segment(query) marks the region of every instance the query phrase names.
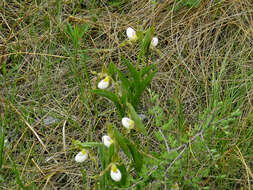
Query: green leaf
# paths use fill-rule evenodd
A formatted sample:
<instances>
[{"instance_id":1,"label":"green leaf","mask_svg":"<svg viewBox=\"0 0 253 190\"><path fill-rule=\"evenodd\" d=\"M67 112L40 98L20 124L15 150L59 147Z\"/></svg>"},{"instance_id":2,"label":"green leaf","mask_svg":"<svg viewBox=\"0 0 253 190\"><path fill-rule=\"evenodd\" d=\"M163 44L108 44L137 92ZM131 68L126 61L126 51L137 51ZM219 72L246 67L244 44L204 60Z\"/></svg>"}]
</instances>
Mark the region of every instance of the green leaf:
<instances>
[{"instance_id":1,"label":"green leaf","mask_svg":"<svg viewBox=\"0 0 253 190\"><path fill-rule=\"evenodd\" d=\"M81 148L88 148L97 147L101 145L103 143L93 142L87 142L83 143L78 140L74 140L73 139L72 144Z\"/></svg>"},{"instance_id":2,"label":"green leaf","mask_svg":"<svg viewBox=\"0 0 253 190\"><path fill-rule=\"evenodd\" d=\"M139 129L145 136L147 136L147 132L142 122L142 121L139 116L136 112L133 106L129 103L127 103L127 106L130 113L131 117L134 121L135 123L135 128L136 126L138 130Z\"/></svg>"},{"instance_id":3,"label":"green leaf","mask_svg":"<svg viewBox=\"0 0 253 190\"><path fill-rule=\"evenodd\" d=\"M106 185L105 180L106 182L106 176L104 175L99 178L100 180L99 181L100 189L106 189Z\"/></svg>"},{"instance_id":4,"label":"green leaf","mask_svg":"<svg viewBox=\"0 0 253 190\"><path fill-rule=\"evenodd\" d=\"M122 94L120 102L124 105L124 109L126 106L126 102L128 101L132 103L133 101L134 96L133 95L134 93L132 85L128 79L126 78L122 72L118 70L118 74L120 81L121 79Z\"/></svg>"},{"instance_id":5,"label":"green leaf","mask_svg":"<svg viewBox=\"0 0 253 190\"><path fill-rule=\"evenodd\" d=\"M150 45L152 38L154 34L154 27L150 27L146 32L145 34L143 43L143 47L142 47L144 51L144 54L148 52L149 50Z\"/></svg>"},{"instance_id":6,"label":"green leaf","mask_svg":"<svg viewBox=\"0 0 253 190\"><path fill-rule=\"evenodd\" d=\"M120 164L122 165L118 165L117 167L120 171L122 175L122 177L119 183L119 187L127 187L129 186L128 173L126 168L124 164Z\"/></svg>"},{"instance_id":7,"label":"green leaf","mask_svg":"<svg viewBox=\"0 0 253 190\"><path fill-rule=\"evenodd\" d=\"M109 75L111 76L114 81L116 81L116 77L117 69L114 63L112 61L109 65L108 70Z\"/></svg>"},{"instance_id":8,"label":"green leaf","mask_svg":"<svg viewBox=\"0 0 253 190\"><path fill-rule=\"evenodd\" d=\"M114 136L117 142L122 150L128 157L129 158L131 158L131 154L130 153L127 145L127 141L120 133L115 127L114 130Z\"/></svg>"},{"instance_id":9,"label":"green leaf","mask_svg":"<svg viewBox=\"0 0 253 190\"><path fill-rule=\"evenodd\" d=\"M107 122L106 125L107 130L107 134L111 137L113 137L113 129L114 125L111 123Z\"/></svg>"},{"instance_id":10,"label":"green leaf","mask_svg":"<svg viewBox=\"0 0 253 190\"><path fill-rule=\"evenodd\" d=\"M118 74L120 81L121 79L123 89L127 92L128 92L131 87L131 83L130 82L120 70L118 70Z\"/></svg>"},{"instance_id":11,"label":"green leaf","mask_svg":"<svg viewBox=\"0 0 253 190\"><path fill-rule=\"evenodd\" d=\"M115 151L115 144L114 143L110 145L109 148L109 158L108 156L109 160L109 163L113 161L113 159L112 161Z\"/></svg>"},{"instance_id":12,"label":"green leaf","mask_svg":"<svg viewBox=\"0 0 253 190\"><path fill-rule=\"evenodd\" d=\"M140 78L139 74L132 64L129 62L129 60L124 57L122 57L123 61L126 65L131 75L131 76L136 84L139 84L140 82Z\"/></svg>"},{"instance_id":13,"label":"green leaf","mask_svg":"<svg viewBox=\"0 0 253 190\"><path fill-rule=\"evenodd\" d=\"M145 74L149 73L155 66L155 64L150 64L152 65L149 65L145 67L141 70L141 77L145 76Z\"/></svg>"},{"instance_id":14,"label":"green leaf","mask_svg":"<svg viewBox=\"0 0 253 190\"><path fill-rule=\"evenodd\" d=\"M92 91L94 92L94 93L101 96L106 98L110 100L114 103L118 110L121 117L125 116L124 115L124 111L121 105L117 96L113 93L109 91L98 89L96 89Z\"/></svg>"},{"instance_id":15,"label":"green leaf","mask_svg":"<svg viewBox=\"0 0 253 190\"><path fill-rule=\"evenodd\" d=\"M102 169L103 170L105 170L106 166L107 166L105 152L105 147L104 145L100 145L99 148L99 155L101 163ZM105 189L106 185L106 177L104 174L102 177L101 175L99 182L100 180L100 189Z\"/></svg>"},{"instance_id":16,"label":"green leaf","mask_svg":"<svg viewBox=\"0 0 253 190\"><path fill-rule=\"evenodd\" d=\"M102 143L99 147L99 153L102 169L103 171L105 169L107 165L106 160L106 156L105 153L106 155L105 150L106 152L105 148L106 149L104 145Z\"/></svg>"},{"instance_id":17,"label":"green leaf","mask_svg":"<svg viewBox=\"0 0 253 190\"><path fill-rule=\"evenodd\" d=\"M143 83L141 91L143 92L151 82L154 76L158 70L157 69L152 72L143 80L142 85Z\"/></svg>"},{"instance_id":18,"label":"green leaf","mask_svg":"<svg viewBox=\"0 0 253 190\"><path fill-rule=\"evenodd\" d=\"M120 101L123 106L123 110L127 109L126 108L126 103L128 98L126 93L125 93L120 97Z\"/></svg>"},{"instance_id":19,"label":"green leaf","mask_svg":"<svg viewBox=\"0 0 253 190\"><path fill-rule=\"evenodd\" d=\"M128 143L128 146L132 156L133 160L133 164L136 171L138 174L141 170L143 165L143 156L132 143Z\"/></svg>"},{"instance_id":20,"label":"green leaf","mask_svg":"<svg viewBox=\"0 0 253 190\"><path fill-rule=\"evenodd\" d=\"M137 70L140 64L140 60L141 61L143 56L145 52L144 51L144 46L143 37L143 33L144 32L140 31L138 36L139 36L140 49L137 60Z\"/></svg>"}]
</instances>

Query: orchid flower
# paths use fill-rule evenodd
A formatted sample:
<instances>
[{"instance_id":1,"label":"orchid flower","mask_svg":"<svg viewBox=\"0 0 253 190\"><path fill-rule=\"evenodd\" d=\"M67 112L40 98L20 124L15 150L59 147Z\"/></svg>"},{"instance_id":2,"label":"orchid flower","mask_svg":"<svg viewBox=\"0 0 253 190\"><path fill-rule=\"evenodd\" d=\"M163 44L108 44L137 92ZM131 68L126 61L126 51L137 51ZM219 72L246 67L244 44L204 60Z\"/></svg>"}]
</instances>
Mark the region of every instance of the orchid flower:
<instances>
[{"instance_id":1,"label":"orchid flower","mask_svg":"<svg viewBox=\"0 0 253 190\"><path fill-rule=\"evenodd\" d=\"M110 83L110 79L108 75L107 77L106 77L98 83L98 88L100 89L104 89L108 88Z\"/></svg>"},{"instance_id":2,"label":"orchid flower","mask_svg":"<svg viewBox=\"0 0 253 190\"><path fill-rule=\"evenodd\" d=\"M136 34L136 32L133 28L129 27L128 27L126 31L128 37L130 41L136 41L138 38Z\"/></svg>"},{"instance_id":3,"label":"orchid flower","mask_svg":"<svg viewBox=\"0 0 253 190\"><path fill-rule=\"evenodd\" d=\"M110 136L106 135L105 134L102 138L102 141L104 145L108 148L110 147L110 146L113 142L113 141Z\"/></svg>"},{"instance_id":4,"label":"orchid flower","mask_svg":"<svg viewBox=\"0 0 253 190\"><path fill-rule=\"evenodd\" d=\"M128 118L129 117L126 117L122 118L122 124L125 128L130 129L132 129L134 126L134 121Z\"/></svg>"},{"instance_id":5,"label":"orchid flower","mask_svg":"<svg viewBox=\"0 0 253 190\"><path fill-rule=\"evenodd\" d=\"M88 152L84 149L82 149L75 157L75 161L79 163L81 163L85 161L88 157Z\"/></svg>"},{"instance_id":6,"label":"orchid flower","mask_svg":"<svg viewBox=\"0 0 253 190\"><path fill-rule=\"evenodd\" d=\"M115 182L119 182L121 180L122 176L121 172L120 171L116 166L114 163L111 168L111 172L110 173L112 180L117 181Z\"/></svg>"},{"instance_id":7,"label":"orchid flower","mask_svg":"<svg viewBox=\"0 0 253 190\"><path fill-rule=\"evenodd\" d=\"M156 47L158 44L158 37L153 37L151 42L151 46Z\"/></svg>"}]
</instances>

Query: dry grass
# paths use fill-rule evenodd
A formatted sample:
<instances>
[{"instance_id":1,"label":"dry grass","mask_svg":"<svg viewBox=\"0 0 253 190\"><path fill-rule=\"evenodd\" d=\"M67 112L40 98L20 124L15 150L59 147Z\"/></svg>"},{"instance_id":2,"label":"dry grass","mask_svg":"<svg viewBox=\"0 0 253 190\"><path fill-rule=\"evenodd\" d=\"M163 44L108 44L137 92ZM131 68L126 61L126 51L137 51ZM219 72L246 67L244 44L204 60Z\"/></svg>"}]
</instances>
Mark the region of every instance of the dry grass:
<instances>
[{"instance_id":1,"label":"dry grass","mask_svg":"<svg viewBox=\"0 0 253 190\"><path fill-rule=\"evenodd\" d=\"M126 47L120 48L120 43L126 38L125 31L128 25L136 29L138 25L144 29L155 25L155 34L159 39L160 57L153 52L150 56L150 61L156 64L159 70L151 85L151 89L158 94L163 110L172 117L176 116L178 112L177 106L170 102L176 100L183 104L184 125L186 130L195 122L199 122L198 115L209 105L212 94L211 83L213 67L218 74L225 56L232 43L234 47L228 58L228 64L222 81L222 87L231 86L236 89L242 86L246 88L246 96L239 96L232 103L241 102L240 108L244 112L239 123L238 134L243 134L245 129L252 127L252 97L253 91L251 83L253 74L247 74L252 68L253 52L253 3L249 0L235 0L213 1L203 0L199 8L182 8L175 10L176 5L175 1L158 1L155 7L150 1L127 1L119 7L110 6L107 1L90 1L87 8L81 8L80 2L68 0L62 1L57 14L57 1L31 1L2 0L0 4L0 46L1 50L0 61L0 110L2 118L2 125L5 120L5 134L10 143L4 152L5 159L1 175L5 178L0 187L4 189L18 189L12 169L11 158L15 163L20 172L20 176L25 184L35 183L38 189L84 189L79 165L74 162L73 157L76 153L71 144L72 139L84 141L101 141L101 137L105 132L104 123L111 117L111 122L115 122L115 108L104 99L98 100L99 115L95 115L95 105L85 103L85 99L79 94L79 88L69 70L70 58L65 49L71 42L66 36L64 31L67 21L73 25L89 23L90 27L85 41L81 43L82 48L88 52L87 66L89 71L100 71L102 65L113 61L119 68L125 69L119 58L123 55L127 56L134 64L138 51L138 44L134 48ZM246 160L252 155L249 150L242 151L238 150L230 152L232 158L239 154L237 166L242 169L246 168L245 173L239 177L237 172L232 180L227 179L228 183L233 183L234 189L246 189L252 187L252 174ZM97 174L97 168L91 160L85 166L88 176L93 176ZM151 106L148 93L145 93L142 104L142 112L146 113ZM51 125L45 125L43 121L48 115L58 119L56 123ZM202 182L215 188L215 180L211 176ZM87 178L87 186L91 187L95 183L91 178ZM77 66L82 77L82 64ZM233 138L234 142L239 143L242 139ZM149 128L156 129L149 121ZM238 79L237 84L233 83L236 76ZM239 165L239 157L244 163ZM246 138L252 141L251 135ZM246 152L248 157L243 157ZM248 161L252 166L252 161Z\"/></svg>"}]
</instances>

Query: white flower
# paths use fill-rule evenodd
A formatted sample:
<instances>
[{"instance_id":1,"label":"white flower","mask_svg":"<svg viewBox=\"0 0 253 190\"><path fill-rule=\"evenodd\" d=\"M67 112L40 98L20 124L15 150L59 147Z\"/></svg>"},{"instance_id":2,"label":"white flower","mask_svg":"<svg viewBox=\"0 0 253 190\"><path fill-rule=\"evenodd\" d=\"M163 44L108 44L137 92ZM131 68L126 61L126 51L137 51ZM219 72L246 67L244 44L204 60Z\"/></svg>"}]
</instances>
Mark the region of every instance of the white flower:
<instances>
[{"instance_id":1,"label":"white flower","mask_svg":"<svg viewBox=\"0 0 253 190\"><path fill-rule=\"evenodd\" d=\"M134 127L134 121L126 117L122 118L122 124L125 128L130 129Z\"/></svg>"},{"instance_id":2,"label":"white flower","mask_svg":"<svg viewBox=\"0 0 253 190\"><path fill-rule=\"evenodd\" d=\"M157 37L153 37L151 43L152 46L154 47L158 45L158 38Z\"/></svg>"},{"instance_id":3,"label":"white flower","mask_svg":"<svg viewBox=\"0 0 253 190\"><path fill-rule=\"evenodd\" d=\"M113 164L111 168L111 172L110 173L111 177L114 181L119 182L121 180L122 176L122 175L119 169L117 168L115 164Z\"/></svg>"},{"instance_id":4,"label":"white flower","mask_svg":"<svg viewBox=\"0 0 253 190\"><path fill-rule=\"evenodd\" d=\"M134 29L130 27L128 27L126 31L127 35L129 39L129 40L134 41L136 41L138 38Z\"/></svg>"},{"instance_id":5,"label":"white flower","mask_svg":"<svg viewBox=\"0 0 253 190\"><path fill-rule=\"evenodd\" d=\"M88 157L88 153L85 149L81 149L83 150L79 152L75 157L75 161L80 163L85 161Z\"/></svg>"},{"instance_id":6,"label":"white flower","mask_svg":"<svg viewBox=\"0 0 253 190\"><path fill-rule=\"evenodd\" d=\"M109 82L109 76L108 76L106 77L98 83L98 88L100 89L104 89L108 88L110 80Z\"/></svg>"},{"instance_id":7,"label":"white flower","mask_svg":"<svg viewBox=\"0 0 253 190\"><path fill-rule=\"evenodd\" d=\"M102 137L102 141L104 145L105 145L108 149L113 142L113 140L111 139L112 138L107 135L105 135Z\"/></svg>"}]
</instances>

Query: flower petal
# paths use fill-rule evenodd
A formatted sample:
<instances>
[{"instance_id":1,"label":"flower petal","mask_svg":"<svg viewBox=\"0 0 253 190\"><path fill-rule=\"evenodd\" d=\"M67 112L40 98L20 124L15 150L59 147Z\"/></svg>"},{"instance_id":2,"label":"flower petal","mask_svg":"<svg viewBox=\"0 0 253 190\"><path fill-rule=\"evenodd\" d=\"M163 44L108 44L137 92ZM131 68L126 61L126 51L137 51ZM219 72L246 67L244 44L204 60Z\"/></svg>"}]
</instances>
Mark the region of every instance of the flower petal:
<instances>
[{"instance_id":1,"label":"flower petal","mask_svg":"<svg viewBox=\"0 0 253 190\"><path fill-rule=\"evenodd\" d=\"M75 161L79 163L81 163L85 161L88 157L88 153L84 150L80 151L75 157Z\"/></svg>"},{"instance_id":2,"label":"flower petal","mask_svg":"<svg viewBox=\"0 0 253 190\"><path fill-rule=\"evenodd\" d=\"M151 43L152 46L154 47L158 45L158 38L157 37L153 37Z\"/></svg>"},{"instance_id":3,"label":"flower petal","mask_svg":"<svg viewBox=\"0 0 253 190\"><path fill-rule=\"evenodd\" d=\"M128 118L129 117L125 117L123 118L122 119L122 124L125 128L130 129L134 127L134 121Z\"/></svg>"},{"instance_id":4,"label":"flower petal","mask_svg":"<svg viewBox=\"0 0 253 190\"><path fill-rule=\"evenodd\" d=\"M137 38L136 33L134 29L130 27L128 27L126 31L127 35L130 40L136 40Z\"/></svg>"},{"instance_id":5,"label":"flower petal","mask_svg":"<svg viewBox=\"0 0 253 190\"><path fill-rule=\"evenodd\" d=\"M98 88L101 89L105 89L109 87L109 81L110 83L109 78L109 77L104 78L106 79L101 80L98 84Z\"/></svg>"},{"instance_id":6,"label":"flower petal","mask_svg":"<svg viewBox=\"0 0 253 190\"><path fill-rule=\"evenodd\" d=\"M110 147L110 146L113 142L113 141L108 135L104 135L102 138L102 141L104 145L108 148Z\"/></svg>"},{"instance_id":7,"label":"flower petal","mask_svg":"<svg viewBox=\"0 0 253 190\"><path fill-rule=\"evenodd\" d=\"M117 182L119 182L121 180L122 176L122 175L120 171L116 166L117 165L113 165L111 169L111 170L110 174L112 179Z\"/></svg>"}]
</instances>

